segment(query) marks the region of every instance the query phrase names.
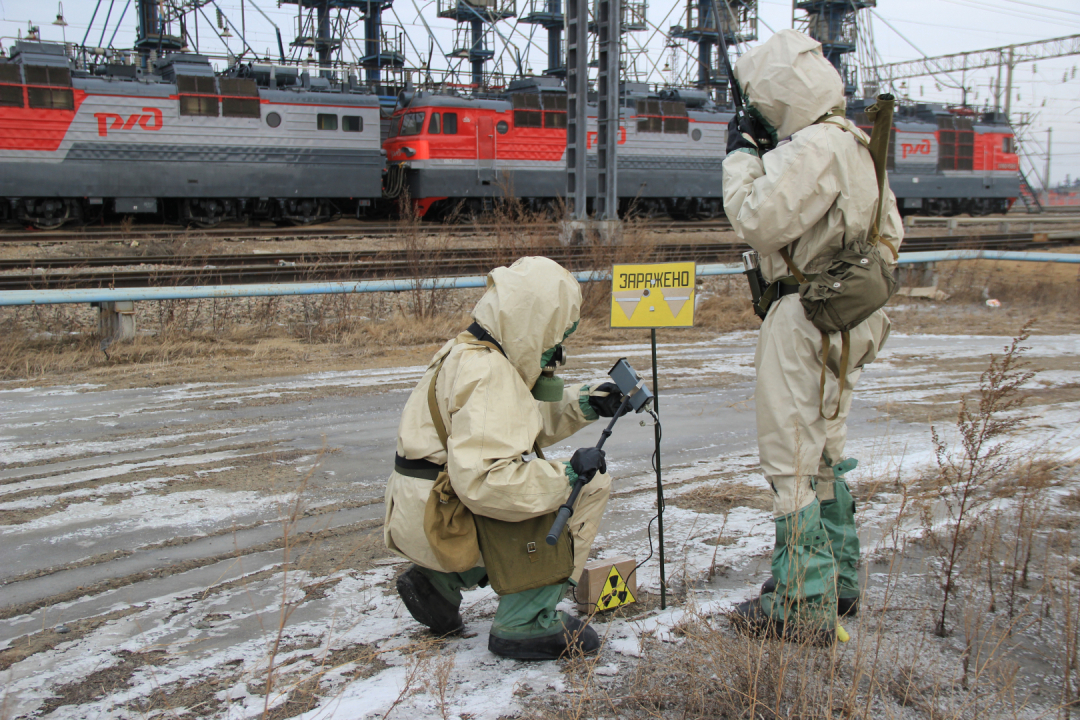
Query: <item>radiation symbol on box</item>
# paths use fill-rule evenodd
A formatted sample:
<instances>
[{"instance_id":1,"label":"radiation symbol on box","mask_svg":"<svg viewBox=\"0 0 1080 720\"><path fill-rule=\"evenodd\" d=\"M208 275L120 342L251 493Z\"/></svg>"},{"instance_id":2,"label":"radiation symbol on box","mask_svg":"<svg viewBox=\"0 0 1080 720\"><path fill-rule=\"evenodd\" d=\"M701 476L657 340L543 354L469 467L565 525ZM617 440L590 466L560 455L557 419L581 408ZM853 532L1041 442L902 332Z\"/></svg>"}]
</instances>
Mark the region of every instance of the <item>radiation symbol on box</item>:
<instances>
[{"instance_id":1,"label":"radiation symbol on box","mask_svg":"<svg viewBox=\"0 0 1080 720\"><path fill-rule=\"evenodd\" d=\"M596 610L601 611L611 610L622 605L637 602L627 586L625 581L616 567L612 565L604 586L596 605Z\"/></svg>"}]
</instances>

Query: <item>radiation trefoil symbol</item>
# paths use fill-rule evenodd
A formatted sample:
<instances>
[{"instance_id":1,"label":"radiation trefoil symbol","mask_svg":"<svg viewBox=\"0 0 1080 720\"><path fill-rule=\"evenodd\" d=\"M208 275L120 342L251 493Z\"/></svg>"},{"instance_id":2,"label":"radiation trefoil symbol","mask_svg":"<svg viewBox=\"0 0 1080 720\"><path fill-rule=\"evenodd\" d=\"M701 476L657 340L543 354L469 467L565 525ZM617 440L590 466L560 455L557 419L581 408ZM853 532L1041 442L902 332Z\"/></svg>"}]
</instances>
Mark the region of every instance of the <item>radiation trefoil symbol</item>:
<instances>
[{"instance_id":1,"label":"radiation trefoil symbol","mask_svg":"<svg viewBox=\"0 0 1080 720\"><path fill-rule=\"evenodd\" d=\"M596 610L601 611L610 610L620 606L636 602L635 598L627 586L625 581L615 566L612 566L609 573L600 596L596 604Z\"/></svg>"}]
</instances>

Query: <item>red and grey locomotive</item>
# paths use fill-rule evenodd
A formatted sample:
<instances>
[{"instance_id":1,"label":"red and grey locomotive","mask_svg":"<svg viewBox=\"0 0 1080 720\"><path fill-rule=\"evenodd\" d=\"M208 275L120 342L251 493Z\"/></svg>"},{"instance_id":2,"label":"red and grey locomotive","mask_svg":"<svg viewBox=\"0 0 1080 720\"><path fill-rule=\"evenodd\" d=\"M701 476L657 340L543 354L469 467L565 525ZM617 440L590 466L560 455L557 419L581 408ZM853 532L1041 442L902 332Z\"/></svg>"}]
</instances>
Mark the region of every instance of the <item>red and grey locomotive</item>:
<instances>
[{"instance_id":1,"label":"red and grey locomotive","mask_svg":"<svg viewBox=\"0 0 1080 720\"><path fill-rule=\"evenodd\" d=\"M218 77L206 56L176 53L155 62L151 73L131 65L101 65L93 72L77 69L62 44L20 40L0 65L0 217L46 228L58 227L68 220L87 221L108 211L121 215L162 212L167 219L211 227L224 219L266 219L283 223L306 223L360 210L381 197L382 166L379 99L354 81L335 83L292 67L241 64Z\"/></svg>"},{"instance_id":2,"label":"red and grey locomotive","mask_svg":"<svg viewBox=\"0 0 1080 720\"><path fill-rule=\"evenodd\" d=\"M565 193L566 94L558 79L528 78L512 82L503 96L485 98L421 93L403 99L394 115L385 148L391 174L406 184L420 214L438 218L457 211L480 212L501 197L512 195L535 207L550 205ZM732 113L713 104L704 92L682 89L653 92L644 84L624 83L617 157L621 212L662 213L681 219L722 216L721 165L725 152L725 130ZM1005 212L1020 192L1012 131L1001 115L977 114L969 109L951 110L939 105L916 105L899 110L889 154L890 182L903 212L929 214ZM589 192L596 195L595 113L589 117ZM849 115L869 129L869 123L860 121L865 103L857 100L848 108Z\"/></svg>"}]
</instances>

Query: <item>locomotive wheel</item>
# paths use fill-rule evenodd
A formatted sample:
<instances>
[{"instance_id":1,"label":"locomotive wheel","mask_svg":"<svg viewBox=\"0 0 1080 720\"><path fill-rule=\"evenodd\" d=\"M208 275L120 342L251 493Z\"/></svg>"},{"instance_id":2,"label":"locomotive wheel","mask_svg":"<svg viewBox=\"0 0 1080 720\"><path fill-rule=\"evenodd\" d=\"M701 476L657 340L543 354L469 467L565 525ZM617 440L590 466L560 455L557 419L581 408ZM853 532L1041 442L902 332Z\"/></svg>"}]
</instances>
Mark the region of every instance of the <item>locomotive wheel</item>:
<instances>
[{"instance_id":1,"label":"locomotive wheel","mask_svg":"<svg viewBox=\"0 0 1080 720\"><path fill-rule=\"evenodd\" d=\"M54 219L38 218L31 219L31 224L35 229L42 230L54 230L60 228L68 219L66 213L64 217Z\"/></svg>"},{"instance_id":2,"label":"locomotive wheel","mask_svg":"<svg viewBox=\"0 0 1080 720\"><path fill-rule=\"evenodd\" d=\"M44 214L37 215L25 214L24 219L30 223L33 227L39 230L53 230L57 229L67 222L72 217L71 206L68 201L62 201L48 200L37 206L31 205L30 207ZM56 214L62 208L62 214Z\"/></svg>"}]
</instances>

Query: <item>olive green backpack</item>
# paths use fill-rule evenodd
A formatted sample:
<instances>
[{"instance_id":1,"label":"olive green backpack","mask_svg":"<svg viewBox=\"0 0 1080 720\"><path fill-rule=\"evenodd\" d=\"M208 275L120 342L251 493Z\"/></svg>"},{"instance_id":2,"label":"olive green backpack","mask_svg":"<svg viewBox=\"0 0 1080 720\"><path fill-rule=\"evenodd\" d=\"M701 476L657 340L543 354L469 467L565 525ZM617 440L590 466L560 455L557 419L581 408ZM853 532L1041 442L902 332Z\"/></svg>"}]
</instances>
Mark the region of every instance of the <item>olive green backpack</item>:
<instances>
[{"instance_id":1,"label":"olive green backpack","mask_svg":"<svg viewBox=\"0 0 1080 720\"><path fill-rule=\"evenodd\" d=\"M866 110L866 115L874 124L869 143L859 134L851 133L870 153L874 163L878 188L878 199L875 216L867 236L861 239L844 238L841 247L824 262L813 264L827 267L823 272L807 277L796 266L786 248L779 251L799 285L800 298L806 315L821 333L823 345L819 412L830 421L839 416L840 402L832 416L825 415L824 402L827 357L830 351L830 334L840 332L842 339L839 381L842 393L846 378L850 353L848 332L886 304L895 291L897 283L891 268L879 251L879 243L890 250L894 260L898 257L896 249L880 234L883 213L887 155L892 123L894 100L893 95L883 94L878 96L877 103ZM847 127L835 124L840 129L851 132ZM833 115L829 114L817 122L823 122Z\"/></svg>"}]
</instances>

